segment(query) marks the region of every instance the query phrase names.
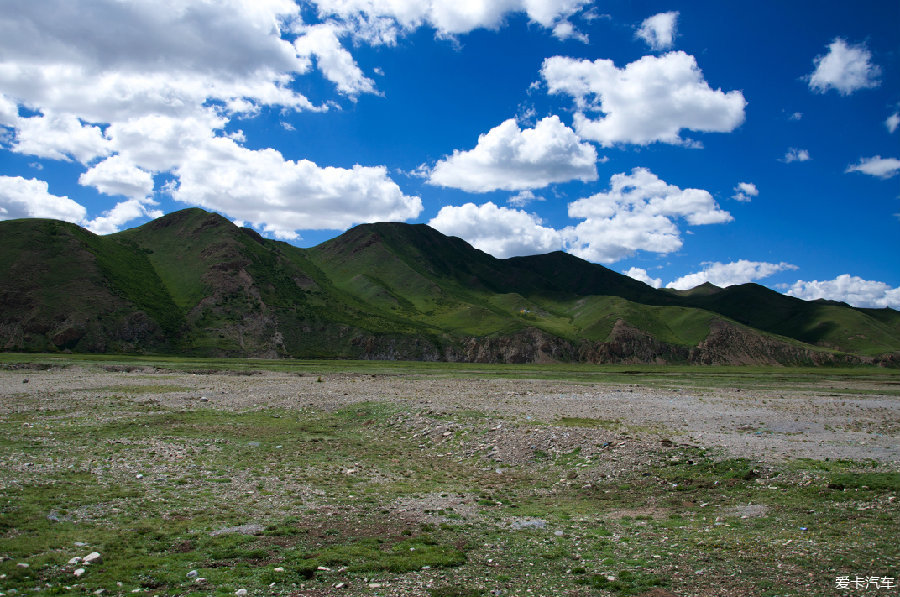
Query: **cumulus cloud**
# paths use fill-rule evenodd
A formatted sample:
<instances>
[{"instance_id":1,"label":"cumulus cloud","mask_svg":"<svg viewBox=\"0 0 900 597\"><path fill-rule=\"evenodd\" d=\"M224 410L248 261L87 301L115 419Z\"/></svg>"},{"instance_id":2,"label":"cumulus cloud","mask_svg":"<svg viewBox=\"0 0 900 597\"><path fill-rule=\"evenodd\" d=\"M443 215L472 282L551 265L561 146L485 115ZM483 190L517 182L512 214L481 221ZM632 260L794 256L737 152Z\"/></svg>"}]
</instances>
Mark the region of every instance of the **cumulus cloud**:
<instances>
[{"instance_id":1,"label":"cumulus cloud","mask_svg":"<svg viewBox=\"0 0 900 597\"><path fill-rule=\"evenodd\" d=\"M863 158L857 164L853 164L847 167L846 172L859 172L884 179L892 178L900 172L900 159L894 158L883 158L880 156L873 156L875 157Z\"/></svg>"},{"instance_id":2,"label":"cumulus cloud","mask_svg":"<svg viewBox=\"0 0 900 597\"><path fill-rule=\"evenodd\" d=\"M731 132L743 122L746 102L740 91L725 92L712 89L705 80L693 56L679 51L657 56L646 56L619 69L611 60L580 60L559 56L546 59L542 67L542 75L548 86L549 92L567 94L573 98L578 109L574 117L575 130L582 138L597 141L606 147L620 143L643 144L658 142L674 144L693 144L679 133L684 129L703 132ZM599 111L604 115L596 120L586 117L585 111Z\"/></svg>"},{"instance_id":3,"label":"cumulus cloud","mask_svg":"<svg viewBox=\"0 0 900 597\"><path fill-rule=\"evenodd\" d=\"M790 270L796 270L797 266L785 262L777 263L757 262L742 259L735 262L726 263L716 262L707 263L702 271L683 276L666 285L666 287L681 290L687 290L708 282L721 287L742 284L765 278L781 271Z\"/></svg>"},{"instance_id":4,"label":"cumulus cloud","mask_svg":"<svg viewBox=\"0 0 900 597\"><path fill-rule=\"evenodd\" d=\"M536 196L531 190L523 190L508 199L508 203L516 207L523 207L529 203L535 201L544 201L544 197Z\"/></svg>"},{"instance_id":5,"label":"cumulus cloud","mask_svg":"<svg viewBox=\"0 0 900 597\"><path fill-rule=\"evenodd\" d=\"M845 302L853 306L860 307L880 308L889 307L895 309L900 309L900 287L894 288L884 282L867 280L847 274L842 274L831 280L796 281L785 294L806 300L824 299Z\"/></svg>"},{"instance_id":6,"label":"cumulus cloud","mask_svg":"<svg viewBox=\"0 0 900 597\"><path fill-rule=\"evenodd\" d=\"M732 199L742 202L750 202L752 198L758 196L759 192L755 184L744 182L740 182L734 189L735 193L732 197Z\"/></svg>"},{"instance_id":7,"label":"cumulus cloud","mask_svg":"<svg viewBox=\"0 0 900 597\"><path fill-rule=\"evenodd\" d=\"M389 178L385 167L365 167L357 165L350 169L319 166L308 160L288 161L275 149L248 150L226 137L210 137L192 148L192 158L174 169L179 181L171 193L173 198L182 202L226 213L284 239L297 238L296 230L305 229L342 229L359 223L382 220L400 221L417 217L423 209L420 197L405 195L396 183Z\"/></svg>"},{"instance_id":8,"label":"cumulus cloud","mask_svg":"<svg viewBox=\"0 0 900 597\"><path fill-rule=\"evenodd\" d=\"M15 118L10 124L17 130L11 149L16 152L51 159L69 161L73 159L85 164L97 157L109 154L109 143L98 126L82 123L76 116L69 114L49 114L25 118Z\"/></svg>"},{"instance_id":9,"label":"cumulus cloud","mask_svg":"<svg viewBox=\"0 0 900 597\"><path fill-rule=\"evenodd\" d=\"M660 13L645 19L636 33L636 37L643 40L655 51L670 49L673 45L676 32L677 21L679 14L676 10L671 12Z\"/></svg>"},{"instance_id":10,"label":"cumulus cloud","mask_svg":"<svg viewBox=\"0 0 900 597\"><path fill-rule=\"evenodd\" d=\"M555 115L540 120L532 129L520 129L515 120L510 119L481 135L475 148L465 151L455 150L452 155L436 164L429 176L428 184L456 188L472 192L485 192L497 190L520 190L541 188L553 183L575 180L589 181L597 179L596 163L598 154L591 144L584 142Z\"/></svg>"},{"instance_id":11,"label":"cumulus cloud","mask_svg":"<svg viewBox=\"0 0 900 597\"><path fill-rule=\"evenodd\" d=\"M163 212L151 208L152 203L142 199L128 199L117 204L102 215L84 223L85 227L96 234L111 234L119 231L124 224L138 218L143 217L157 218L162 216Z\"/></svg>"},{"instance_id":12,"label":"cumulus cloud","mask_svg":"<svg viewBox=\"0 0 900 597\"><path fill-rule=\"evenodd\" d=\"M294 45L299 57L315 57L317 66L326 79L336 84L339 91L350 96L354 96L360 93L372 93L376 92L374 82L365 76L350 54L341 44L337 34L337 28L330 24L322 24L309 27L303 36L294 41Z\"/></svg>"},{"instance_id":13,"label":"cumulus cloud","mask_svg":"<svg viewBox=\"0 0 900 597\"><path fill-rule=\"evenodd\" d=\"M685 220L690 226L730 222L733 218L728 212L721 210L709 192L699 189L683 189L666 183L646 168L634 168L630 174L620 173L610 177L610 191L572 202L568 207L568 216L585 220L563 232L570 252L589 261L610 263L632 255L639 250L666 254L680 249L682 245L681 233L676 221Z\"/></svg>"},{"instance_id":14,"label":"cumulus cloud","mask_svg":"<svg viewBox=\"0 0 900 597\"><path fill-rule=\"evenodd\" d=\"M781 160L786 163L790 163L796 161L807 161L811 159L808 150L804 149L793 148L789 148L785 155Z\"/></svg>"},{"instance_id":15,"label":"cumulus cloud","mask_svg":"<svg viewBox=\"0 0 900 597\"><path fill-rule=\"evenodd\" d=\"M420 198L405 195L381 167L327 168L306 160L288 161L277 150L245 148L243 132L225 132L234 119L253 117L264 107L292 110L322 110L297 91L295 81L315 66L343 94L351 97L376 90L338 39L345 31L339 24L303 25L300 5L290 0L224 0L215 3L202 0L89 0L85 2L9 0L0 14L0 123L10 127L9 142L12 150L51 159L77 160L87 167L78 182L108 195L127 198L89 222L82 209L79 216L93 231L112 232L131 219L159 214L153 207L154 175L167 174L170 181L166 189L176 200L220 211L284 238L295 238L297 229L342 228L365 221L415 218L422 210ZM19 105L37 115L19 117Z\"/></svg>"},{"instance_id":16,"label":"cumulus cloud","mask_svg":"<svg viewBox=\"0 0 900 597\"><path fill-rule=\"evenodd\" d=\"M895 113L888 117L885 122L885 125L889 132L893 134L897 129L900 124L900 113Z\"/></svg>"},{"instance_id":17,"label":"cumulus cloud","mask_svg":"<svg viewBox=\"0 0 900 597\"><path fill-rule=\"evenodd\" d=\"M877 87L879 83L880 67L871 63L872 56L864 44L856 45L848 45L846 41L840 38L836 38L828 46L828 52L815 58L815 69L808 79L809 88L814 91L822 93L834 88L842 95L848 95L859 89Z\"/></svg>"},{"instance_id":18,"label":"cumulus cloud","mask_svg":"<svg viewBox=\"0 0 900 597\"><path fill-rule=\"evenodd\" d=\"M659 278L652 278L645 269L641 268L632 267L621 273L634 279L645 283L657 289L662 286L662 280Z\"/></svg>"},{"instance_id":19,"label":"cumulus cloud","mask_svg":"<svg viewBox=\"0 0 900 597\"><path fill-rule=\"evenodd\" d=\"M495 205L492 201L478 206L471 202L460 206L445 206L427 224L445 234L462 238L477 248L499 258L545 253L561 249L562 243L560 232L551 228L542 226L542 221L536 216L526 212Z\"/></svg>"},{"instance_id":20,"label":"cumulus cloud","mask_svg":"<svg viewBox=\"0 0 900 597\"><path fill-rule=\"evenodd\" d=\"M36 179L27 179L17 176L13 177L0 175L0 220L4 220L33 217L58 219L81 224L86 214L86 209L81 205L65 196L57 196L50 193L48 182Z\"/></svg>"},{"instance_id":21,"label":"cumulus cloud","mask_svg":"<svg viewBox=\"0 0 900 597\"><path fill-rule=\"evenodd\" d=\"M154 183L152 174L135 166L120 155L116 155L101 161L81 175L78 182L84 186L92 186L102 193L114 196L120 195L134 199L144 199L153 193Z\"/></svg>"},{"instance_id":22,"label":"cumulus cloud","mask_svg":"<svg viewBox=\"0 0 900 597\"><path fill-rule=\"evenodd\" d=\"M298 57L291 43L279 35L284 20L299 18L299 7L288 0L249 2L237 0L210 3L199 0L138 0L126 3L110 0L94 0L76 5L64 0L50 0L38 4L24 0L9 0L0 19L0 90L18 103L38 107L56 114L74 114L86 122L105 123L151 112L166 114L190 114L209 100L251 112L261 105L277 105L298 108L313 108L309 101L289 87L294 75L306 72L310 66L308 58Z\"/></svg>"},{"instance_id":23,"label":"cumulus cloud","mask_svg":"<svg viewBox=\"0 0 900 597\"><path fill-rule=\"evenodd\" d=\"M500 28L508 14L525 13L531 21L550 29L579 11L590 0L469 0L462 2L455 0L317 0L317 5L320 18L336 17L355 24L357 31L368 40L392 43L398 34L410 31L424 25L432 26L440 36L451 36L463 34L479 28L493 29Z\"/></svg>"}]
</instances>

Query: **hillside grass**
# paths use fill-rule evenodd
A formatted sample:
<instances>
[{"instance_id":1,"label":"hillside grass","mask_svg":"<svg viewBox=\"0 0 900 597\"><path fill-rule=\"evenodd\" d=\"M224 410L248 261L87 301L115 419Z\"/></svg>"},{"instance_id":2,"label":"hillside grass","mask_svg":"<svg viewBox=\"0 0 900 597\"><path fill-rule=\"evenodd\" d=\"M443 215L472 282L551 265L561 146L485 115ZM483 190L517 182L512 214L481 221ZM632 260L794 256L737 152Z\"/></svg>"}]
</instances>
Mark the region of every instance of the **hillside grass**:
<instances>
[{"instance_id":1,"label":"hillside grass","mask_svg":"<svg viewBox=\"0 0 900 597\"><path fill-rule=\"evenodd\" d=\"M494 364L375 360L200 358L163 355L116 355L37 353L0 353L0 369L28 368L83 367L117 371L126 371L144 368L191 372L231 372L249 374L260 371L290 372L307 375L318 374L434 376L438 377L565 380L588 383L638 384L656 387L687 387L771 389L798 387L823 387L834 393L859 391L844 386L848 384L870 383L880 393L900 396L900 370L873 366L843 367L721 366L693 365L602 365L577 363L527 364Z\"/></svg>"}]
</instances>

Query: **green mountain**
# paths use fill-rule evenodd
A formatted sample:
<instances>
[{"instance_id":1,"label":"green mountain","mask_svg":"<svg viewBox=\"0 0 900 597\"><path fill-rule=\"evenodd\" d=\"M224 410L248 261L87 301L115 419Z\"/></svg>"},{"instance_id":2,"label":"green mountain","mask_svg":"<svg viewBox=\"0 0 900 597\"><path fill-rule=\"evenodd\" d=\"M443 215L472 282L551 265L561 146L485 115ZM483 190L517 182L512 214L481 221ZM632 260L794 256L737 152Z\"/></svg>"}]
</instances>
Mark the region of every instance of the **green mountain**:
<instances>
[{"instance_id":1,"label":"green mountain","mask_svg":"<svg viewBox=\"0 0 900 597\"><path fill-rule=\"evenodd\" d=\"M804 302L752 284L721 289L709 284L684 292L660 290L562 252L500 260L421 224L384 223L360 225L323 244L306 250L263 238L252 230L237 227L221 216L194 208L176 212L133 229L101 237L68 223L35 219L0 222L0 349L10 351L141 352L220 356L367 358L502 362L566 361L826 364L869 362L896 363L900 352L900 313L890 309L857 309L835 302Z\"/></svg>"}]
</instances>

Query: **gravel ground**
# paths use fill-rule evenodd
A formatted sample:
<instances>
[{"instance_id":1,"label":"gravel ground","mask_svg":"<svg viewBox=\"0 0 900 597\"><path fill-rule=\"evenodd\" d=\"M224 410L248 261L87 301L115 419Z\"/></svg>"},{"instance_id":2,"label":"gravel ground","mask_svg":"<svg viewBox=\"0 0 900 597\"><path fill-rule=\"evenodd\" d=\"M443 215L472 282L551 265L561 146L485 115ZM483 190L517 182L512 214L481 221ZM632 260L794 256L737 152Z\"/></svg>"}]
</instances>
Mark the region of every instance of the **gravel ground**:
<instances>
[{"instance_id":1,"label":"gravel ground","mask_svg":"<svg viewBox=\"0 0 900 597\"><path fill-rule=\"evenodd\" d=\"M239 411L266 408L334 410L362 400L408 405L410 411L436 415L458 411L475 411L498 420L494 444L503 459L516 461L516 452L550 440L563 445L580 443L578 435L594 431L602 437L604 429L591 430L573 429L567 435L543 430L541 423L555 424L565 417L596 419L608 430L626 431L636 442L663 439L702 447L721 448L727 455L776 462L789 458L871 459L900 470L900 397L875 393L839 394L826 387L773 392L732 388L650 388L637 385L605 385L536 380L466 379L396 375L301 375L260 371L250 375L177 373L149 369L106 371L73 367L46 371L0 371L0 416L20 406L6 397L27 395L47 410L91 409L92 398L115 391L116 387L156 386L162 389L145 394L148 403L196 408L204 397L204 407ZM408 423L428 425L425 420Z\"/></svg>"}]
</instances>

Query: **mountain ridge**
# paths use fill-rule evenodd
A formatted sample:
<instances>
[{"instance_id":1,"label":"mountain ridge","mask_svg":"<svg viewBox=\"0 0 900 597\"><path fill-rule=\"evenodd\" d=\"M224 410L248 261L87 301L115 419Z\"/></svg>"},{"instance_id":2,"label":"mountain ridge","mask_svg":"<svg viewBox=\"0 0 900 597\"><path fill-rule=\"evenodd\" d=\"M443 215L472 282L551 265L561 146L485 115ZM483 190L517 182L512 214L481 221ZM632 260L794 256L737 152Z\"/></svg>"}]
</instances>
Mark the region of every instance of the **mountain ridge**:
<instances>
[{"instance_id":1,"label":"mountain ridge","mask_svg":"<svg viewBox=\"0 0 900 597\"><path fill-rule=\"evenodd\" d=\"M122 232L101 237L68 223L45 220L0 221L0 351L152 352L218 356L365 358L499 362L583 361L588 362L666 362L799 364L866 363L896 364L900 350L900 313L891 309L860 309L832 302L807 302L752 284L720 288L709 285L678 292L657 289L606 268L560 252L501 260L424 225L389 222L361 225L307 250L266 238L219 215L191 207Z\"/></svg>"}]
</instances>

